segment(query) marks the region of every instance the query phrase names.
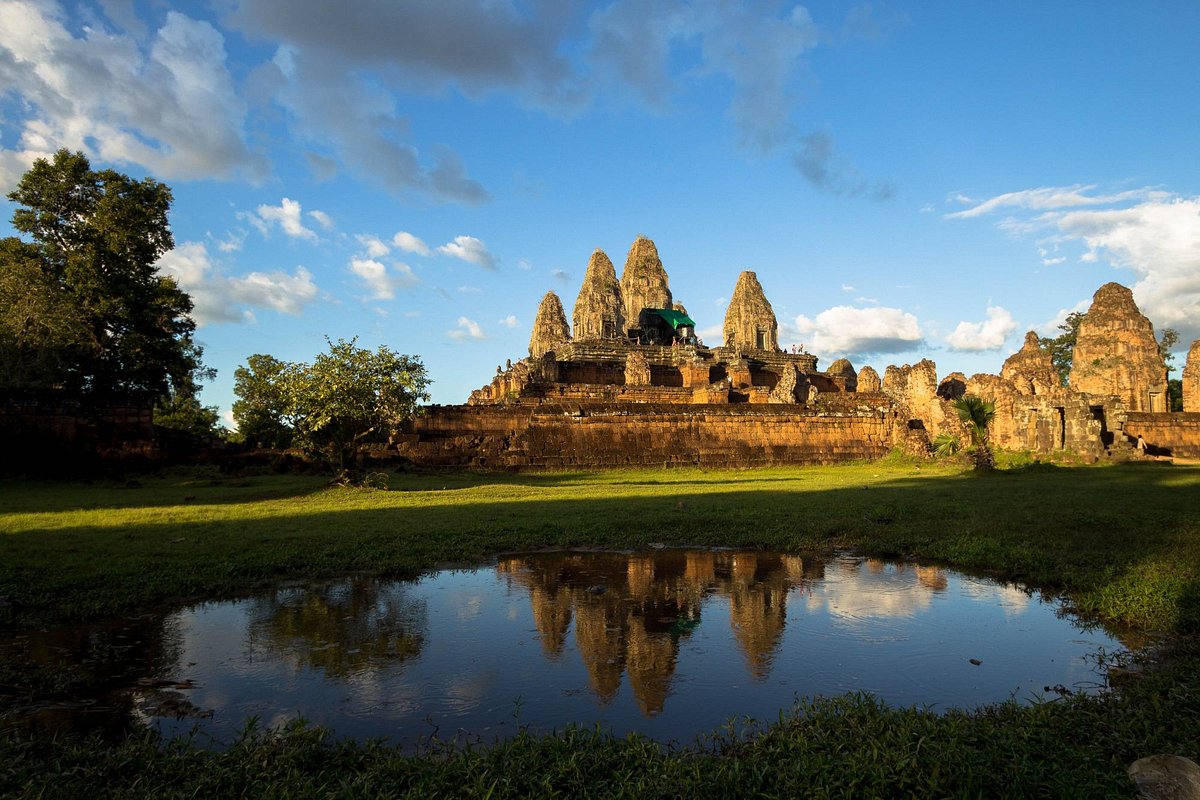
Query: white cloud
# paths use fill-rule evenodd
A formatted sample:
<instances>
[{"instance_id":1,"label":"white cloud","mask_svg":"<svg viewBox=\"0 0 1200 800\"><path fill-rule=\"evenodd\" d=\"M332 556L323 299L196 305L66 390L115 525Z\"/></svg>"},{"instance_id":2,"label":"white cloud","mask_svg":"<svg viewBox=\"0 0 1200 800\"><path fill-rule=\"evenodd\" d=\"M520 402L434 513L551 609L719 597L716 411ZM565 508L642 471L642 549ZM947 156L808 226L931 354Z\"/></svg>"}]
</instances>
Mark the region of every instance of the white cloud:
<instances>
[{"instance_id":1,"label":"white cloud","mask_svg":"<svg viewBox=\"0 0 1200 800\"><path fill-rule=\"evenodd\" d=\"M911 351L923 343L923 336L916 317L900 309L884 307L858 308L847 306L836 306L820 312L813 320L801 314L794 321L795 332L806 339L805 346L808 351L820 354L828 358L847 356L860 356Z\"/></svg>"},{"instance_id":2,"label":"white cloud","mask_svg":"<svg viewBox=\"0 0 1200 800\"><path fill-rule=\"evenodd\" d=\"M503 319L499 320L499 324L504 327L510 328L517 328L520 324L518 318L514 315L510 314Z\"/></svg>"},{"instance_id":3,"label":"white cloud","mask_svg":"<svg viewBox=\"0 0 1200 800\"><path fill-rule=\"evenodd\" d=\"M1041 189L1010 193L977 205L975 209L1000 207L1002 198L1036 196L1038 205L1021 205L1041 212L1004 220L997 224L1013 234L1045 236L1038 248L1049 241L1059 249L1071 244L1083 249L1078 261L1087 265L1103 259L1116 268L1128 269L1137 280L1131 287L1140 309L1160 328L1168 326L1178 329L1185 341L1200 336L1200 196L1180 196L1149 188L1097 195L1086 194L1089 187L1070 187L1063 189ZM1008 199L1003 205L1013 208L1019 205ZM1097 284L1112 278L1097 276Z\"/></svg>"},{"instance_id":4,"label":"white cloud","mask_svg":"<svg viewBox=\"0 0 1200 800\"><path fill-rule=\"evenodd\" d=\"M457 287L457 291L462 294L478 294L482 293L482 289L478 287L466 285Z\"/></svg>"},{"instance_id":5,"label":"white cloud","mask_svg":"<svg viewBox=\"0 0 1200 800\"><path fill-rule=\"evenodd\" d=\"M696 330L696 336L704 342L707 346L712 347L722 346L724 341L724 335L723 324L717 323L710 326Z\"/></svg>"},{"instance_id":6,"label":"white cloud","mask_svg":"<svg viewBox=\"0 0 1200 800\"><path fill-rule=\"evenodd\" d=\"M1006 340L1018 327L1010 312L1000 306L989 306L986 311L987 317L986 321L974 323L961 321L952 333L947 336L946 340L953 349L964 351L982 351L997 350L1003 347Z\"/></svg>"},{"instance_id":7,"label":"white cloud","mask_svg":"<svg viewBox=\"0 0 1200 800\"><path fill-rule=\"evenodd\" d=\"M1094 185L1077 185L1069 187L1045 187L1006 193L978 203L970 208L946 215L951 218L969 218L981 216L1002 208L1041 210L1088 206L1110 205L1121 202L1163 197L1165 193L1148 189L1138 189L1106 195L1088 195L1089 191L1095 189ZM974 202L964 197L965 202Z\"/></svg>"},{"instance_id":8,"label":"white cloud","mask_svg":"<svg viewBox=\"0 0 1200 800\"><path fill-rule=\"evenodd\" d=\"M457 328L447 332L447 336L451 339L458 341L475 340L483 340L487 338L486 334L483 332L478 323L464 316L460 316L457 321Z\"/></svg>"},{"instance_id":9,"label":"white cloud","mask_svg":"<svg viewBox=\"0 0 1200 800\"><path fill-rule=\"evenodd\" d=\"M281 271L250 273L244 276L227 276L212 261L205 245L200 242L185 242L162 256L156 264L163 274L174 277L182 289L191 295L194 304L193 317L199 325L221 322L238 322L253 321L252 308L264 308L291 315L299 314L306 305L317 298L319 291L309 272L300 266L291 274Z\"/></svg>"},{"instance_id":10,"label":"white cloud","mask_svg":"<svg viewBox=\"0 0 1200 800\"><path fill-rule=\"evenodd\" d=\"M467 262L476 264L487 269L496 269L496 259L487 249L485 244L480 240L474 237L463 235L459 235L451 242L437 248L438 252Z\"/></svg>"},{"instance_id":11,"label":"white cloud","mask_svg":"<svg viewBox=\"0 0 1200 800\"><path fill-rule=\"evenodd\" d=\"M842 284L841 287L842 291L847 292L853 293L860 291L855 287L848 284Z\"/></svg>"},{"instance_id":12,"label":"white cloud","mask_svg":"<svg viewBox=\"0 0 1200 800\"><path fill-rule=\"evenodd\" d=\"M318 241L317 233L303 225L301 211L301 204L288 198L283 197L280 206L259 205L256 211L257 219L261 221L260 230L264 232L272 225L278 225L289 237L298 238L313 242Z\"/></svg>"},{"instance_id":13,"label":"white cloud","mask_svg":"<svg viewBox=\"0 0 1200 800\"><path fill-rule=\"evenodd\" d=\"M371 258L379 258L389 254L390 248L383 242L374 236L362 234L358 234L355 238L366 250L367 255Z\"/></svg>"},{"instance_id":14,"label":"white cloud","mask_svg":"<svg viewBox=\"0 0 1200 800\"><path fill-rule=\"evenodd\" d=\"M306 213L315 220L321 228L328 231L334 229L334 223L331 217L326 212L319 210L313 210Z\"/></svg>"},{"instance_id":15,"label":"white cloud","mask_svg":"<svg viewBox=\"0 0 1200 800\"><path fill-rule=\"evenodd\" d=\"M216 242L218 250L224 253L238 252L242 249L244 241L246 235L244 230L230 231L225 238Z\"/></svg>"},{"instance_id":16,"label":"white cloud","mask_svg":"<svg viewBox=\"0 0 1200 800\"><path fill-rule=\"evenodd\" d=\"M532 269L532 263L528 259L522 258L517 261L517 266L519 269L527 271Z\"/></svg>"},{"instance_id":17,"label":"white cloud","mask_svg":"<svg viewBox=\"0 0 1200 800\"><path fill-rule=\"evenodd\" d=\"M392 270L376 259L355 257L349 263L349 270L358 277L372 293L370 299L379 300L393 299L397 290L412 287L420 281L408 265L394 261Z\"/></svg>"},{"instance_id":18,"label":"white cloud","mask_svg":"<svg viewBox=\"0 0 1200 800\"><path fill-rule=\"evenodd\" d=\"M1079 312L1081 313L1086 312L1090 305L1090 299L1083 299L1071 308L1064 308L1059 310L1053 318L1033 327L1039 335L1044 336L1056 337L1063 332L1059 326L1064 324L1067 316L1072 313Z\"/></svg>"},{"instance_id":19,"label":"white cloud","mask_svg":"<svg viewBox=\"0 0 1200 800\"><path fill-rule=\"evenodd\" d=\"M174 179L246 177L256 181L267 174L266 158L249 150L245 141L246 106L238 96L226 62L223 36L211 24L168 10L163 26L152 36L139 41L134 36L109 32L101 21L86 15L77 39L68 28L68 16L56 2L25 0L6 0L0 7L0 86L21 99L0 122L0 129L19 143L15 149L0 151L0 179L8 189L35 157L47 157L60 147L82 150L107 162L141 165L160 178Z\"/></svg>"},{"instance_id":20,"label":"white cloud","mask_svg":"<svg viewBox=\"0 0 1200 800\"><path fill-rule=\"evenodd\" d=\"M392 242L395 246L403 251L423 256L427 256L431 255L431 250L425 242L411 233L402 231L397 233L393 237Z\"/></svg>"}]
</instances>

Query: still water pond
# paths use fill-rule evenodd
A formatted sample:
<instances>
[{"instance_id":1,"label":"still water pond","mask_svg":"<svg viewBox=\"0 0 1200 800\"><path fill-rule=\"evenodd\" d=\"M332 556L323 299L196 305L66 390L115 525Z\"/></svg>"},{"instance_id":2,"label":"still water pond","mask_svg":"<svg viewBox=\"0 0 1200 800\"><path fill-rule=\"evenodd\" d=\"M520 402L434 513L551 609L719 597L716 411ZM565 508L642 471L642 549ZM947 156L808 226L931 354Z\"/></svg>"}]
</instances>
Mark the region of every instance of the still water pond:
<instances>
[{"instance_id":1,"label":"still water pond","mask_svg":"<svg viewBox=\"0 0 1200 800\"><path fill-rule=\"evenodd\" d=\"M661 741L688 742L736 717L773 720L799 697L866 690L895 705L966 707L1012 698L1026 703L1058 686L1087 691L1103 685L1094 654L1122 646L1102 629L1084 630L1051 604L1020 588L935 567L843 556L821 559L759 552L664 550L645 554L565 553L505 557L487 568L436 572L411 583L354 577L326 584L285 587L249 599L203 603L163 616L147 616L80 630L43 632L0 643L0 654L84 661L104 690L83 704L94 720L119 714L148 723L170 736L198 727L203 741L229 742L250 715L271 726L302 716L347 738L382 737L417 748L432 736L488 742L525 726L545 732L574 722L600 725L618 734L636 730ZM78 718L79 707L47 705L39 709L42 719Z\"/></svg>"}]
</instances>

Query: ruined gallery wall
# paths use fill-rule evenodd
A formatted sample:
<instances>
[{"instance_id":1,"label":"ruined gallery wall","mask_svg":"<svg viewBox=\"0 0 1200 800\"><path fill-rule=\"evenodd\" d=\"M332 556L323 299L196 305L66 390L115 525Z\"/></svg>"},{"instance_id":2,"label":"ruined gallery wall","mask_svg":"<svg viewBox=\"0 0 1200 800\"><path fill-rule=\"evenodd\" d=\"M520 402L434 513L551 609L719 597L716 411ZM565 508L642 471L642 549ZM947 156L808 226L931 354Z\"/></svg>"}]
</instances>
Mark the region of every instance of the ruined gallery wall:
<instances>
[{"instance_id":1,"label":"ruined gallery wall","mask_svg":"<svg viewBox=\"0 0 1200 800\"><path fill-rule=\"evenodd\" d=\"M0 437L3 441L6 458L16 460L68 451L89 453L104 458L151 454L155 447L152 407L148 404L121 400L85 405L73 397L54 391L12 391L0 393Z\"/></svg>"},{"instance_id":2,"label":"ruined gallery wall","mask_svg":"<svg viewBox=\"0 0 1200 800\"><path fill-rule=\"evenodd\" d=\"M1146 412L1129 412L1125 422L1124 433L1133 438L1141 435L1150 447L1152 453L1184 458L1200 458L1200 413L1194 412L1158 413Z\"/></svg>"},{"instance_id":3,"label":"ruined gallery wall","mask_svg":"<svg viewBox=\"0 0 1200 800\"><path fill-rule=\"evenodd\" d=\"M818 409L801 409L770 405L711 405L682 408L676 405L564 404L516 407L472 406L434 407L410 424L392 451L379 455L405 458L424 467L484 466L490 468L656 467L673 466L732 467L833 463L882 457L890 450L895 422L888 404L880 398L873 403L832 403Z\"/></svg>"}]
</instances>

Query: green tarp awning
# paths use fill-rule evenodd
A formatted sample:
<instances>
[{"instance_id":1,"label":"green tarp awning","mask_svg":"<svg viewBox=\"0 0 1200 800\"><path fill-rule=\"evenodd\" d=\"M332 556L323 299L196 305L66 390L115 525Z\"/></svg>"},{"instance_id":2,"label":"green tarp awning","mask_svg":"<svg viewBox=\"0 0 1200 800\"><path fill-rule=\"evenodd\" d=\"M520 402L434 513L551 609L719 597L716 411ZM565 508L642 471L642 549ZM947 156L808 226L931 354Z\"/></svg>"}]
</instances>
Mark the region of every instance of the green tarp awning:
<instances>
[{"instance_id":1,"label":"green tarp awning","mask_svg":"<svg viewBox=\"0 0 1200 800\"><path fill-rule=\"evenodd\" d=\"M653 309L655 313L669 323L673 329L677 329L682 326L690 326L694 328L696 324L693 320L684 313L671 309Z\"/></svg>"}]
</instances>

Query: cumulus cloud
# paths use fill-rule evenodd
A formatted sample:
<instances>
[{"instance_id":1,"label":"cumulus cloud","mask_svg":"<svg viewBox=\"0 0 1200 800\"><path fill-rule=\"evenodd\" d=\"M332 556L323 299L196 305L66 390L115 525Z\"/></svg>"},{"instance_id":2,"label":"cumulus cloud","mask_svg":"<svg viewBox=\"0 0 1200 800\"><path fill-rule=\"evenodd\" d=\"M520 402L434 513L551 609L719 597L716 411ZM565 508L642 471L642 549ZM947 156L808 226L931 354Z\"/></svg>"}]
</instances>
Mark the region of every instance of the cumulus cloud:
<instances>
[{"instance_id":1,"label":"cumulus cloud","mask_svg":"<svg viewBox=\"0 0 1200 800\"><path fill-rule=\"evenodd\" d=\"M431 255L431 250L425 242L411 233L402 231L397 233L393 236L392 243L398 248L406 252L412 253L423 256L427 256Z\"/></svg>"},{"instance_id":2,"label":"cumulus cloud","mask_svg":"<svg viewBox=\"0 0 1200 800\"><path fill-rule=\"evenodd\" d=\"M243 276L227 276L212 260L205 245L200 242L185 242L162 256L156 266L164 274L175 278L181 288L191 295L194 305L192 316L199 326L221 322L254 321L253 308L263 308L296 316L318 296L319 291L309 271L300 266L291 274L282 271L252 272Z\"/></svg>"},{"instance_id":3,"label":"cumulus cloud","mask_svg":"<svg viewBox=\"0 0 1200 800\"><path fill-rule=\"evenodd\" d=\"M500 320L499 319L499 324L504 327L510 328L517 328L520 324L518 318L514 315L511 314Z\"/></svg>"},{"instance_id":4,"label":"cumulus cloud","mask_svg":"<svg viewBox=\"0 0 1200 800\"><path fill-rule=\"evenodd\" d=\"M389 246L374 236L363 234L358 234L355 238L366 250L367 255L372 258L379 258L388 255L390 251Z\"/></svg>"},{"instance_id":5,"label":"cumulus cloud","mask_svg":"<svg viewBox=\"0 0 1200 800\"><path fill-rule=\"evenodd\" d=\"M246 106L238 96L226 63L223 35L210 24L170 10L160 30L143 41L129 34L111 32L91 14L77 37L68 29L69 17L54 1L12 0L0 4L0 85L21 99L0 124L0 130L18 142L17 147L0 151L0 178L7 189L35 158L48 156L60 147L84 151L111 163L140 165L164 179L263 177L267 171L266 158L250 150L245 141ZM110 14L118 16L121 3L111 3Z\"/></svg>"},{"instance_id":6,"label":"cumulus cloud","mask_svg":"<svg viewBox=\"0 0 1200 800\"><path fill-rule=\"evenodd\" d=\"M961 321L952 333L947 336L946 340L953 349L972 352L996 350L1000 349L1008 338L1018 327L1010 312L1000 306L989 306L986 311L987 319L981 322L971 322Z\"/></svg>"},{"instance_id":7,"label":"cumulus cloud","mask_svg":"<svg viewBox=\"0 0 1200 800\"><path fill-rule=\"evenodd\" d=\"M487 249L486 245L477 238L465 235L459 235L452 241L437 248L439 253L492 270L496 268L497 262L495 258Z\"/></svg>"},{"instance_id":8,"label":"cumulus cloud","mask_svg":"<svg viewBox=\"0 0 1200 800\"><path fill-rule=\"evenodd\" d=\"M414 91L423 94L457 91L474 100L495 91L506 91L548 108L559 107L574 93L575 74L558 47L570 9L566 3L534 2L528 10L512 4L451 0L435 3L396 3L377 6L370 15L348 14L338 6L310 0L244 0L224 20L251 39L277 43L276 57L255 76L257 85L285 109L293 132L329 154L318 166L324 175L341 165L397 193L422 195L433 200L479 204L491 198L486 189L469 175L460 157L447 147L434 147L425 155L413 145L409 122L397 107L396 96Z\"/></svg>"},{"instance_id":9,"label":"cumulus cloud","mask_svg":"<svg viewBox=\"0 0 1200 800\"><path fill-rule=\"evenodd\" d=\"M322 228L327 231L334 229L334 223L332 219L326 212L319 210L313 210L306 213Z\"/></svg>"},{"instance_id":10,"label":"cumulus cloud","mask_svg":"<svg viewBox=\"0 0 1200 800\"><path fill-rule=\"evenodd\" d=\"M312 242L317 241L318 237L315 231L304 226L302 219L302 211L300 203L284 196L279 206L272 206L264 204L258 206L255 215L252 219L264 236L271 227L278 226L289 237L302 239Z\"/></svg>"},{"instance_id":11,"label":"cumulus cloud","mask_svg":"<svg viewBox=\"0 0 1200 800\"><path fill-rule=\"evenodd\" d=\"M794 319L795 332L807 339L805 349L830 357L856 357L903 352L915 349L923 343L923 336L916 316L896 308L882 307L860 308L848 306L836 306L820 312L813 320L801 314Z\"/></svg>"},{"instance_id":12,"label":"cumulus cloud","mask_svg":"<svg viewBox=\"0 0 1200 800\"><path fill-rule=\"evenodd\" d=\"M477 322L464 316L460 316L457 321L457 328L447 332L447 336L451 339L458 341L477 340L483 340L487 338L486 334L482 330Z\"/></svg>"},{"instance_id":13,"label":"cumulus cloud","mask_svg":"<svg viewBox=\"0 0 1200 800\"><path fill-rule=\"evenodd\" d=\"M1014 235L1040 237L1036 245L1044 250L1046 243L1063 250L1073 247L1081 251L1077 260L1088 265L1103 260L1112 266L1129 270L1136 279L1132 287L1137 303L1159 328L1167 326L1177 328L1186 340L1200 335L1200 196L1182 196L1147 188L1104 194L1089 194L1091 187L1044 188L1010 193L979 203L967 211L1005 209L1015 214L997 223Z\"/></svg>"},{"instance_id":14,"label":"cumulus cloud","mask_svg":"<svg viewBox=\"0 0 1200 800\"><path fill-rule=\"evenodd\" d=\"M349 268L371 292L370 299L379 300L393 299L397 290L412 287L420 281L408 265L395 261L391 269L378 260L371 258L354 257L350 260Z\"/></svg>"}]
</instances>

